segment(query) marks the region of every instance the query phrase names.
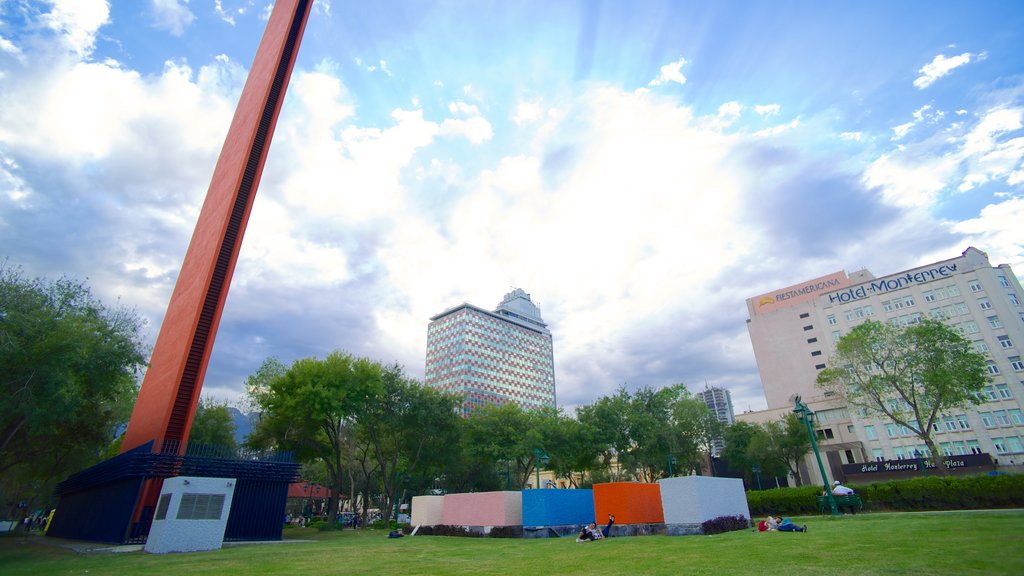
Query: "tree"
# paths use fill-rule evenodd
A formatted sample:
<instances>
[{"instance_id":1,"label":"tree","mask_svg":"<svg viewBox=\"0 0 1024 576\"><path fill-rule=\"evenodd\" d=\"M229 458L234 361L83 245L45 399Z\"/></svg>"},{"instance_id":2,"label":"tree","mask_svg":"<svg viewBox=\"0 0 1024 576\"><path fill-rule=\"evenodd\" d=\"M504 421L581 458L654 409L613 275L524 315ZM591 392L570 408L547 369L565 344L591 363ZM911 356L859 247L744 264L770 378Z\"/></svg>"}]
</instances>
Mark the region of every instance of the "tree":
<instances>
[{"instance_id":1,"label":"tree","mask_svg":"<svg viewBox=\"0 0 1024 576\"><path fill-rule=\"evenodd\" d=\"M237 443L235 439L236 427L231 413L226 402L206 397L199 401L189 437L189 445L217 446L232 452L237 451Z\"/></svg>"},{"instance_id":2,"label":"tree","mask_svg":"<svg viewBox=\"0 0 1024 576\"><path fill-rule=\"evenodd\" d=\"M18 486L30 485L47 495L54 480L100 461L107 454L119 426L128 420L137 390L137 376L145 361L145 349L140 334L143 323L134 310L122 307L108 308L95 298L83 283L65 278L53 282L23 277L20 271L0 262L0 480L11 497Z\"/></svg>"},{"instance_id":3,"label":"tree","mask_svg":"<svg viewBox=\"0 0 1024 576\"><path fill-rule=\"evenodd\" d=\"M757 460L752 457L750 447L754 442L755 437L764 433L760 427L750 423L739 421L727 427L724 434L724 447L722 451L722 457L727 461L730 468L744 473L744 477L748 482L752 479L754 465L759 465Z\"/></svg>"},{"instance_id":4,"label":"tree","mask_svg":"<svg viewBox=\"0 0 1024 576\"><path fill-rule=\"evenodd\" d=\"M926 320L902 328L871 320L855 327L838 341L828 368L819 373L817 383L820 388L844 397L849 404L863 409L869 415L881 415L910 430L924 442L942 472L947 470L932 435L933 425L944 411L978 402L977 395L987 381L985 357L973 350L971 343L946 324L933 320Z\"/></svg>"},{"instance_id":5,"label":"tree","mask_svg":"<svg viewBox=\"0 0 1024 576\"><path fill-rule=\"evenodd\" d=\"M673 405L673 419L676 432L681 441L678 450L678 462L680 470L695 470L698 474L702 471L705 455L712 475L714 471L710 461L715 439L722 437L724 426L704 401L686 391Z\"/></svg>"},{"instance_id":6,"label":"tree","mask_svg":"<svg viewBox=\"0 0 1024 576\"><path fill-rule=\"evenodd\" d=\"M508 473L508 483L511 489L519 489L528 484L535 465L535 450L544 449L543 433L534 425L535 420L517 404L507 403L499 406L487 405L473 411L466 423L467 446L473 457L481 461L490 462L498 473Z\"/></svg>"},{"instance_id":7,"label":"tree","mask_svg":"<svg viewBox=\"0 0 1024 576\"><path fill-rule=\"evenodd\" d=\"M379 396L382 385L382 368L378 363L337 351L322 359L308 358L295 361L286 371L277 360L268 359L257 373L247 379L247 393L251 402L261 413L260 419L249 439L249 443L258 447L273 447L294 451L299 461L322 460L332 489L328 521L332 526L337 516L337 503L344 485L344 466L347 459L347 442L356 416L369 410L372 399Z\"/></svg>"},{"instance_id":8,"label":"tree","mask_svg":"<svg viewBox=\"0 0 1024 576\"><path fill-rule=\"evenodd\" d=\"M365 438L376 460L381 476L385 499L382 512L384 521L388 521L395 502L401 499L403 484L412 479L417 472L443 462L446 448L457 445L462 422L456 411L459 398L422 385L405 377L402 368L396 364L382 369L382 388L356 417L356 423L360 438Z\"/></svg>"}]
</instances>

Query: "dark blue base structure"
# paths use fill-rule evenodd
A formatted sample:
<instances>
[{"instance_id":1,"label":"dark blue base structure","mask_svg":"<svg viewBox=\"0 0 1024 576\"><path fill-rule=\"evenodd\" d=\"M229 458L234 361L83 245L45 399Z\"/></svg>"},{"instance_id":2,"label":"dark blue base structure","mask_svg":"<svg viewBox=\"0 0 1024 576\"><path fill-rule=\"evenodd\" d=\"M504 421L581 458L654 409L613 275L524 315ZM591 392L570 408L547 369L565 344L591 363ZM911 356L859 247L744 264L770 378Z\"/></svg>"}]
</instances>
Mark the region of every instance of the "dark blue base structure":
<instances>
[{"instance_id":1,"label":"dark blue base structure","mask_svg":"<svg viewBox=\"0 0 1024 576\"><path fill-rule=\"evenodd\" d=\"M233 452L214 447L191 447L183 457L172 442L165 442L161 452L153 452L151 442L76 474L59 484L56 491L61 501L47 531L47 536L108 543L145 543L153 515L153 508L144 508L138 520L134 520L135 510L147 482L177 476L232 478L236 480L234 495L225 533L225 541L280 540L289 483L297 480L299 465L293 462L291 454Z\"/></svg>"}]
</instances>

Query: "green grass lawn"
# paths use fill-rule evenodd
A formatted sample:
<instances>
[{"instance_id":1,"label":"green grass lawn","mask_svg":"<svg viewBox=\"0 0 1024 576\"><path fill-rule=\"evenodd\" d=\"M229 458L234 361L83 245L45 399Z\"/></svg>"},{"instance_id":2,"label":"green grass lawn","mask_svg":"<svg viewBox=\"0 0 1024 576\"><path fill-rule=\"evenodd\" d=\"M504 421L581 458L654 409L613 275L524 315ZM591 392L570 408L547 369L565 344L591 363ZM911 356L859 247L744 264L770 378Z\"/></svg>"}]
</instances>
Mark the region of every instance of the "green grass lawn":
<instances>
[{"instance_id":1,"label":"green grass lawn","mask_svg":"<svg viewBox=\"0 0 1024 576\"><path fill-rule=\"evenodd\" d=\"M808 533L759 533L747 530L712 536L655 536L614 538L593 543L576 544L572 538L534 540L419 536L387 540L385 531L352 531L319 533L311 529L288 529L285 539L309 539L315 541L243 545L212 552L152 555L142 552L81 554L59 546L42 536L0 536L0 572L3 576L78 574L127 576L172 574L186 576L238 574L242 575L417 574L517 575L622 574L750 575L774 572L780 576L829 575L955 574L960 575L1024 574L1024 511L931 512L927 513L876 513L834 518L823 516L794 518L795 522L809 525Z\"/></svg>"}]
</instances>

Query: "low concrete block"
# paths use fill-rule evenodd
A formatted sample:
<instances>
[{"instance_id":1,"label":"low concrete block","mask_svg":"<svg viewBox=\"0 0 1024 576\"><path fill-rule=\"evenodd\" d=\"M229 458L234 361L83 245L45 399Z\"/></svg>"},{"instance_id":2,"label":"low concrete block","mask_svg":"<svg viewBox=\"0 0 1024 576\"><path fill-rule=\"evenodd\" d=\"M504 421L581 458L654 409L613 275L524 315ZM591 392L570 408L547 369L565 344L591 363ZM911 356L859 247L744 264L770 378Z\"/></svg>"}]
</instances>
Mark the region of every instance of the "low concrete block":
<instances>
[{"instance_id":1,"label":"low concrete block","mask_svg":"<svg viewBox=\"0 0 1024 576\"><path fill-rule=\"evenodd\" d=\"M664 522L660 489L659 484L647 483L616 482L597 484L593 486L595 517L599 525L604 525L609 514L614 514L617 525L634 524L660 524Z\"/></svg>"},{"instance_id":2,"label":"low concrete block","mask_svg":"<svg viewBox=\"0 0 1024 576\"><path fill-rule=\"evenodd\" d=\"M593 491L586 489L575 490L563 489L536 489L522 491L522 522L524 526L531 527L543 526L582 525L595 521Z\"/></svg>"},{"instance_id":3,"label":"low concrete block","mask_svg":"<svg viewBox=\"0 0 1024 576\"><path fill-rule=\"evenodd\" d=\"M426 495L412 497L411 512L411 526L431 526L443 524L444 495Z\"/></svg>"},{"instance_id":4,"label":"low concrete block","mask_svg":"<svg viewBox=\"0 0 1024 576\"><path fill-rule=\"evenodd\" d=\"M742 480L733 478L723 478L700 476L685 476L659 480L662 510L664 510L664 522L671 525L700 524L708 520L723 516L741 516L749 520L750 515Z\"/></svg>"},{"instance_id":5,"label":"low concrete block","mask_svg":"<svg viewBox=\"0 0 1024 576\"><path fill-rule=\"evenodd\" d=\"M522 526L522 493L509 491L492 492L455 494L444 495L442 520L441 524L460 526L480 526L484 527L505 526Z\"/></svg>"},{"instance_id":6,"label":"low concrete block","mask_svg":"<svg viewBox=\"0 0 1024 576\"><path fill-rule=\"evenodd\" d=\"M172 477L164 480L156 511L144 550L150 553L186 552L221 549L233 497L235 478Z\"/></svg>"}]
</instances>

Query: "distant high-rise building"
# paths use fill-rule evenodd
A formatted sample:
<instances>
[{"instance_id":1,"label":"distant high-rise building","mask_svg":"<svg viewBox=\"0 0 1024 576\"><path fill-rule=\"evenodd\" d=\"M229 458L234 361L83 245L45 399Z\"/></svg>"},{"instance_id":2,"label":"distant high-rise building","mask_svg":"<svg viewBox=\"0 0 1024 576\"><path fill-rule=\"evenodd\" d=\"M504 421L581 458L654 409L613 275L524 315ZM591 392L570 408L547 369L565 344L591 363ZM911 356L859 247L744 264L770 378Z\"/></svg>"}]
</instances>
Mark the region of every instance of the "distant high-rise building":
<instances>
[{"instance_id":1,"label":"distant high-rise building","mask_svg":"<svg viewBox=\"0 0 1024 576\"><path fill-rule=\"evenodd\" d=\"M718 421L726 425L730 425L735 423L735 419L733 407L729 390L722 388L706 386L704 390L696 393L705 403L716 417ZM713 440L712 455L717 456L724 447L724 440L721 436Z\"/></svg>"},{"instance_id":2,"label":"distant high-rise building","mask_svg":"<svg viewBox=\"0 0 1024 576\"><path fill-rule=\"evenodd\" d=\"M527 410L545 407L556 407L552 336L541 316L540 310L525 291L518 288L507 294L495 310L491 312L464 302L431 318L428 330L425 375L425 384L445 391L463 394L465 398L462 408L464 416L481 406L514 403Z\"/></svg>"}]
</instances>

